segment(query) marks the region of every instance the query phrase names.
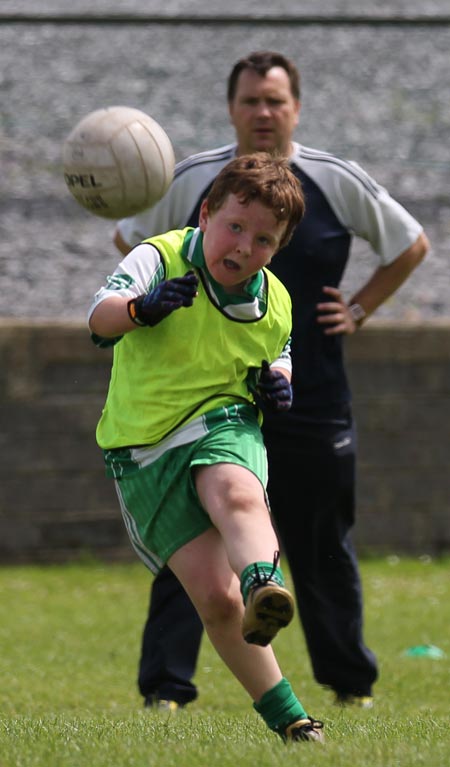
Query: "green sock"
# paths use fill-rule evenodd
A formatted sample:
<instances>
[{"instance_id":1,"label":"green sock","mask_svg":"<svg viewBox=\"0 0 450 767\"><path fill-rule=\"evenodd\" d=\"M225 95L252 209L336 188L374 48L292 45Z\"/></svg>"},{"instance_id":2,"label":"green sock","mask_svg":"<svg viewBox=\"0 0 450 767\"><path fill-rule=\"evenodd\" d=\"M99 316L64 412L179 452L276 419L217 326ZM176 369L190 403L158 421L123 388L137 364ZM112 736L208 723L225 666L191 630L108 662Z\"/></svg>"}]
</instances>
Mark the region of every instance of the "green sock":
<instances>
[{"instance_id":1,"label":"green sock","mask_svg":"<svg viewBox=\"0 0 450 767\"><path fill-rule=\"evenodd\" d=\"M246 604L249 591L252 587L268 578L284 588L285 583L283 574L280 567L274 568L274 564L267 562L256 562L249 565L242 571L240 579L241 585L241 591L245 605Z\"/></svg>"},{"instance_id":2,"label":"green sock","mask_svg":"<svg viewBox=\"0 0 450 767\"><path fill-rule=\"evenodd\" d=\"M294 693L288 680L283 678L276 686L268 690L262 697L258 703L253 703L253 707L262 717L270 729L275 731L282 735L286 727L293 722L299 719L309 718L301 703Z\"/></svg>"}]
</instances>

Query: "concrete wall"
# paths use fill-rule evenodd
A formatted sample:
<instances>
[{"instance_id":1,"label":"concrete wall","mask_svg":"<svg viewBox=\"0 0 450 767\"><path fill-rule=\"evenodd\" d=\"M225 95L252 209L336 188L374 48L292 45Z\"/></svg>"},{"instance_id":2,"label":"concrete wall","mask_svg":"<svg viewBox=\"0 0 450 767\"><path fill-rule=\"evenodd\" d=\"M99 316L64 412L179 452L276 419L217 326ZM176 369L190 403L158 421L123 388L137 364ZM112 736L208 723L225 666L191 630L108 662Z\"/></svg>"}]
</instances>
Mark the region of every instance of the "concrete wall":
<instances>
[{"instance_id":1,"label":"concrete wall","mask_svg":"<svg viewBox=\"0 0 450 767\"><path fill-rule=\"evenodd\" d=\"M350 338L347 343L349 369L354 392L354 410L358 426L359 442L358 523L354 534L360 549L378 551L404 551L437 554L450 549L450 321L432 322L421 325L372 321L363 331Z\"/></svg>"},{"instance_id":2,"label":"concrete wall","mask_svg":"<svg viewBox=\"0 0 450 767\"><path fill-rule=\"evenodd\" d=\"M135 558L125 535L112 481L105 479L101 454L95 443L95 426L102 406L109 377L111 353L94 348L84 325L1 321L0 326L0 504L0 562L63 561L90 552L102 558ZM450 322L437 321L416 325L372 321L364 330L347 340L347 356L354 394L354 407L358 422L360 443L359 504L356 540L360 551L436 554L450 550L450 484L449 475L450 397Z\"/></svg>"},{"instance_id":3,"label":"concrete wall","mask_svg":"<svg viewBox=\"0 0 450 767\"><path fill-rule=\"evenodd\" d=\"M128 557L131 553L123 527L112 483L104 477L102 456L95 442L95 425L101 409L108 380L110 355L98 351L90 341L86 327L61 325L2 323L0 327L0 356L3 363L0 369L0 448L2 459L0 470L0 561L57 561L79 556L86 550L109 558Z\"/></svg>"}]
</instances>

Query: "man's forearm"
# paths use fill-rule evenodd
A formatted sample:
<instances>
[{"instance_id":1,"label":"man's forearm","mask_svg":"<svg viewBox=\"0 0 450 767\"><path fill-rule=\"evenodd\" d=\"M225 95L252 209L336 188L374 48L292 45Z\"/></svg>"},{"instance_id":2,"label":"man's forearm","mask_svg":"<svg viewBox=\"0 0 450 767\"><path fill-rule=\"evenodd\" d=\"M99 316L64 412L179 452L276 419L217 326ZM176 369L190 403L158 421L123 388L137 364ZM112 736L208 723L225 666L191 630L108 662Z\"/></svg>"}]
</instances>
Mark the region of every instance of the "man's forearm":
<instances>
[{"instance_id":1,"label":"man's forearm","mask_svg":"<svg viewBox=\"0 0 450 767\"><path fill-rule=\"evenodd\" d=\"M374 272L365 285L352 296L349 305L360 304L368 317L393 294L397 291L423 259L429 249L429 241L423 232L413 245L409 248L390 264L379 268Z\"/></svg>"}]
</instances>

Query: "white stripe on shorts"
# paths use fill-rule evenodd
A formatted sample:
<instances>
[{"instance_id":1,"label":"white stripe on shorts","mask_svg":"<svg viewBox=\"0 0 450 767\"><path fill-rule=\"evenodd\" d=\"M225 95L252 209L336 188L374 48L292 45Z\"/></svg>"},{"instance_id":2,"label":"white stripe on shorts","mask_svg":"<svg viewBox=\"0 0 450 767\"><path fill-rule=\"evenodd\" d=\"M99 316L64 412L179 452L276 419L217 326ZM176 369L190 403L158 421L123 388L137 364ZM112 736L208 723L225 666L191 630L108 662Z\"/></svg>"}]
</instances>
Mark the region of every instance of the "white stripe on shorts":
<instances>
[{"instance_id":1,"label":"white stripe on shorts","mask_svg":"<svg viewBox=\"0 0 450 767\"><path fill-rule=\"evenodd\" d=\"M165 563L154 553L147 548L139 536L135 521L126 507L121 491L119 482L115 479L115 485L124 522L131 544L139 557L153 574L157 574Z\"/></svg>"}]
</instances>

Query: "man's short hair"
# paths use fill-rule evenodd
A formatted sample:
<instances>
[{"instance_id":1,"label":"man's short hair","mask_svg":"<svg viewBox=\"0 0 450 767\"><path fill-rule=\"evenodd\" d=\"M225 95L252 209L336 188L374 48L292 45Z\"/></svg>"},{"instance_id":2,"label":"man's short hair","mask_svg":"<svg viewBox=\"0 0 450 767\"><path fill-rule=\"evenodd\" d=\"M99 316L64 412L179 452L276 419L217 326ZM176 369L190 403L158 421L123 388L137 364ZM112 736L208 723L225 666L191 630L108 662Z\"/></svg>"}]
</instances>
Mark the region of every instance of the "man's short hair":
<instances>
[{"instance_id":1,"label":"man's short hair","mask_svg":"<svg viewBox=\"0 0 450 767\"><path fill-rule=\"evenodd\" d=\"M254 71L263 78L272 67L280 67L284 69L288 75L290 83L291 93L296 100L300 100L301 95L300 74L297 68L293 62L282 54L272 51L258 51L252 53L236 62L228 78L227 98L229 103L234 99L236 92L238 79L241 72L248 69Z\"/></svg>"}]
</instances>

